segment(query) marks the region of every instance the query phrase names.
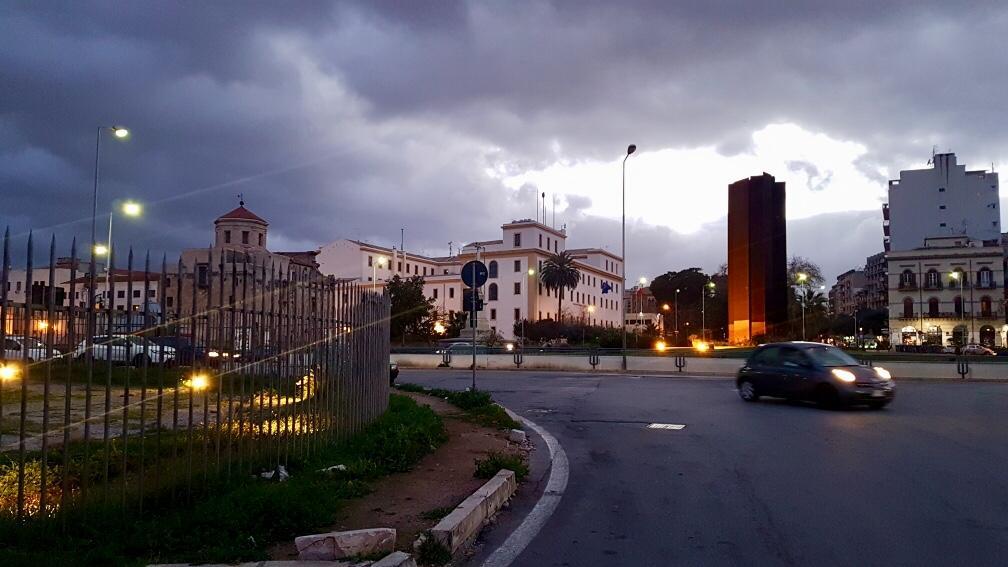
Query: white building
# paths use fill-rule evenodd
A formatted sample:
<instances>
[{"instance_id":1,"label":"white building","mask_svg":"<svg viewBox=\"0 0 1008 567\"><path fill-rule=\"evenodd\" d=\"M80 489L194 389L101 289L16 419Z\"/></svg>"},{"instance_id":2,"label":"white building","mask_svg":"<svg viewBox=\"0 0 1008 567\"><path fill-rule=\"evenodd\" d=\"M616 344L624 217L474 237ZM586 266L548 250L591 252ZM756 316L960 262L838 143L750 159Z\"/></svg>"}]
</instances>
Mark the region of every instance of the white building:
<instances>
[{"instance_id":1,"label":"white building","mask_svg":"<svg viewBox=\"0 0 1008 567\"><path fill-rule=\"evenodd\" d=\"M980 170L967 171L964 165L957 164L955 153L933 155L932 168L901 171L899 180L890 180L888 191L888 210L884 210L884 231L887 251L911 250L922 246L925 238L945 236L964 236L986 243L1000 242L999 182L997 173Z\"/></svg>"},{"instance_id":2,"label":"white building","mask_svg":"<svg viewBox=\"0 0 1008 567\"><path fill-rule=\"evenodd\" d=\"M515 322L557 318L557 292L548 290L538 282L541 264L552 254L565 250L573 254L582 279L575 289L565 290L563 300L563 318L595 325L620 327L622 262L620 257L599 248L566 249L566 230L558 230L533 220L524 219L502 225L502 239L466 244L456 255L448 257L430 257L354 240L339 240L320 247L317 259L322 273L340 278L372 283L379 288L396 274L402 277L421 276L425 279L424 293L435 301L436 307L443 315L461 311L463 285L460 274L462 265L477 257L488 266L489 279L481 292L486 306L480 317L480 327L494 329L506 339L516 338L513 331Z\"/></svg>"},{"instance_id":3,"label":"white building","mask_svg":"<svg viewBox=\"0 0 1008 567\"><path fill-rule=\"evenodd\" d=\"M982 246L981 242L963 237L926 238L924 248L888 253L889 316L892 345L916 345L925 344L947 346L954 344L980 343L990 346L1008 346L1006 339L1004 281L1004 252L1001 246Z\"/></svg>"}]
</instances>

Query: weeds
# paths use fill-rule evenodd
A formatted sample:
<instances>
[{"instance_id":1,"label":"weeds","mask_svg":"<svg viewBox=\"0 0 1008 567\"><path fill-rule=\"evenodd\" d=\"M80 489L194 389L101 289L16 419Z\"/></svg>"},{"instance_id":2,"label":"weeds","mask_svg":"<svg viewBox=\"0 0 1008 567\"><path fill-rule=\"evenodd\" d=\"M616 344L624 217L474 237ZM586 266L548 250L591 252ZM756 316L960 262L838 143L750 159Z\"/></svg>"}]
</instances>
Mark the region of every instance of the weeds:
<instances>
[{"instance_id":1,"label":"weeds","mask_svg":"<svg viewBox=\"0 0 1008 567\"><path fill-rule=\"evenodd\" d=\"M529 470L527 465L519 455L496 453L491 453L484 459L478 459L475 461L476 469L474 473L474 477L482 479L489 479L496 475L500 470L505 469L513 471L518 481L522 481L528 474Z\"/></svg>"},{"instance_id":2,"label":"weeds","mask_svg":"<svg viewBox=\"0 0 1008 567\"><path fill-rule=\"evenodd\" d=\"M420 565L442 566L451 561L452 557L450 550L435 538L429 530L423 534L421 542L417 549L417 559Z\"/></svg>"},{"instance_id":3,"label":"weeds","mask_svg":"<svg viewBox=\"0 0 1008 567\"><path fill-rule=\"evenodd\" d=\"M464 412L464 419L482 426L499 429L514 429L522 427L509 416L504 408L494 403L489 393L480 391L454 391L442 389L432 389L417 385L408 383L396 386L402 391L421 393L444 399Z\"/></svg>"}]
</instances>

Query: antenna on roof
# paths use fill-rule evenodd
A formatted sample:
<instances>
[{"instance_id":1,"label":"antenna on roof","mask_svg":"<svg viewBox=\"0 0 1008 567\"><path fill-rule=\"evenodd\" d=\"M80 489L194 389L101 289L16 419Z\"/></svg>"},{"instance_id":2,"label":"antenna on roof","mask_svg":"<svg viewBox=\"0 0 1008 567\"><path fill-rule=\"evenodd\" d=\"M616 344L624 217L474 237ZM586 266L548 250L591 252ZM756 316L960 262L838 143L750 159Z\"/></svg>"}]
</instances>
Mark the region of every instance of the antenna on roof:
<instances>
[{"instance_id":1,"label":"antenna on roof","mask_svg":"<svg viewBox=\"0 0 1008 567\"><path fill-rule=\"evenodd\" d=\"M245 203L244 202L243 197L243 193L239 193L238 195L239 201L239 206L243 207Z\"/></svg>"}]
</instances>

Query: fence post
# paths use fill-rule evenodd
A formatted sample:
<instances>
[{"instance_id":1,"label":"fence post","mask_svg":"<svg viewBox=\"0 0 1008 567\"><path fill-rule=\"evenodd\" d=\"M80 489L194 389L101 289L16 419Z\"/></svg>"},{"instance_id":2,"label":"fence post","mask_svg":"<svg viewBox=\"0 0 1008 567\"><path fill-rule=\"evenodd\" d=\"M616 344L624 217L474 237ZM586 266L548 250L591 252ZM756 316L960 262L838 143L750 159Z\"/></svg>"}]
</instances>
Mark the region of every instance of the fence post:
<instances>
[{"instance_id":1,"label":"fence post","mask_svg":"<svg viewBox=\"0 0 1008 567\"><path fill-rule=\"evenodd\" d=\"M961 356L956 358L957 372L964 381L970 372L969 361L964 357Z\"/></svg>"},{"instance_id":2,"label":"fence post","mask_svg":"<svg viewBox=\"0 0 1008 567\"><path fill-rule=\"evenodd\" d=\"M516 350L513 355L514 363L518 369L523 362L523 352L520 350Z\"/></svg>"},{"instance_id":3,"label":"fence post","mask_svg":"<svg viewBox=\"0 0 1008 567\"><path fill-rule=\"evenodd\" d=\"M600 362L600 357L597 349L593 349L589 351L589 363L592 367L594 371Z\"/></svg>"},{"instance_id":4,"label":"fence post","mask_svg":"<svg viewBox=\"0 0 1008 567\"><path fill-rule=\"evenodd\" d=\"M446 349L442 354L442 361L439 365L439 367L450 367L451 359L451 353Z\"/></svg>"}]
</instances>

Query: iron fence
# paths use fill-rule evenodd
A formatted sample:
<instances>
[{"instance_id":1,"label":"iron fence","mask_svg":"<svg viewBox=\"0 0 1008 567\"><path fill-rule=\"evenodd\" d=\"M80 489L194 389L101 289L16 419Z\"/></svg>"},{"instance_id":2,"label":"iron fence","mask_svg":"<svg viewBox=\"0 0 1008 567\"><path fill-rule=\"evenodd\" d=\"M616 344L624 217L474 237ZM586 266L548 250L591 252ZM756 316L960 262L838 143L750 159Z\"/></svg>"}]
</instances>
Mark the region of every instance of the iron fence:
<instances>
[{"instance_id":1,"label":"iron fence","mask_svg":"<svg viewBox=\"0 0 1008 567\"><path fill-rule=\"evenodd\" d=\"M108 252L107 265L100 269L92 248L89 263L79 261L76 240L70 247L69 270L58 271L55 237L48 244L48 266L36 269L33 237L28 235L23 273L12 270L10 230L4 234L0 291L0 514L22 519L59 516L98 503L141 512L152 500L189 498L217 482L279 469L293 458L307 458L320 447L353 434L386 411L389 393L389 298L358 284L323 276L313 267L286 256L211 249L170 266L162 257L159 271L152 271L149 252L139 267L131 249L126 256L126 270L116 270L114 250ZM12 275L23 282L24 300L13 301Z\"/></svg>"}]
</instances>

